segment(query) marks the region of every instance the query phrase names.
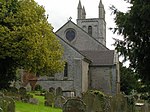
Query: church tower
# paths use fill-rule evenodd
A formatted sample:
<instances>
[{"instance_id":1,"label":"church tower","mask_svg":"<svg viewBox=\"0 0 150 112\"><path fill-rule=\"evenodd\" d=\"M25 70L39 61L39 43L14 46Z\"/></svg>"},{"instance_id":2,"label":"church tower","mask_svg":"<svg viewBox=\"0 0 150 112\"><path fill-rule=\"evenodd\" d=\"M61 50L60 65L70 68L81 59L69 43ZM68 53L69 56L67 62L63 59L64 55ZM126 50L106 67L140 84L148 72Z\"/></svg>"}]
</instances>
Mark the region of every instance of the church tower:
<instances>
[{"instance_id":1,"label":"church tower","mask_svg":"<svg viewBox=\"0 0 150 112\"><path fill-rule=\"evenodd\" d=\"M101 43L106 46L106 27L105 16L105 12L104 7L102 3L102 0L100 0L98 8L99 11L98 18L86 18L86 12L84 6L82 8L81 1L79 1L78 8L78 12L77 25L87 32L89 35L93 37Z\"/></svg>"}]
</instances>

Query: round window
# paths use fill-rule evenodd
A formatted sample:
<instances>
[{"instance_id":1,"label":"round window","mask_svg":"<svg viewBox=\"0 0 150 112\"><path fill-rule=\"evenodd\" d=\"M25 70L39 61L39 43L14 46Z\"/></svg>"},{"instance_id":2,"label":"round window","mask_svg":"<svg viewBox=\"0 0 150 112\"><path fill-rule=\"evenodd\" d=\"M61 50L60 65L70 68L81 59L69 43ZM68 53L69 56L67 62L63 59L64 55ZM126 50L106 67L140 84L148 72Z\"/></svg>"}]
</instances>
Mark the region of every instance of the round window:
<instances>
[{"instance_id":1,"label":"round window","mask_svg":"<svg viewBox=\"0 0 150 112\"><path fill-rule=\"evenodd\" d=\"M66 33L66 39L69 41L71 41L75 39L76 34L74 30L72 29L68 29Z\"/></svg>"}]
</instances>

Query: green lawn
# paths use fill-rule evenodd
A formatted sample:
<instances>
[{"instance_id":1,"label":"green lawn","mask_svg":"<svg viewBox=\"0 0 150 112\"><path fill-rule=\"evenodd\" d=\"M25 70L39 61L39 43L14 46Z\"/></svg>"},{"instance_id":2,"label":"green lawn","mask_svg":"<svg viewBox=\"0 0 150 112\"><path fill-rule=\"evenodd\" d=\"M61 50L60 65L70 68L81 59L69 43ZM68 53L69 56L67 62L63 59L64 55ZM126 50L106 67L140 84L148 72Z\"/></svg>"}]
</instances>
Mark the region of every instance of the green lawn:
<instances>
[{"instance_id":1,"label":"green lawn","mask_svg":"<svg viewBox=\"0 0 150 112\"><path fill-rule=\"evenodd\" d=\"M44 97L42 96L35 96L34 93L30 93L34 95L34 98L37 98L39 102L39 103L40 104L36 105L25 103L20 102L16 101L16 112L62 112L62 110L60 109L53 108L44 106Z\"/></svg>"},{"instance_id":2,"label":"green lawn","mask_svg":"<svg viewBox=\"0 0 150 112\"><path fill-rule=\"evenodd\" d=\"M57 109L49 107L47 107L43 105L39 104L40 105L27 104L29 103L16 102L16 112L62 112L62 110L61 109Z\"/></svg>"}]
</instances>

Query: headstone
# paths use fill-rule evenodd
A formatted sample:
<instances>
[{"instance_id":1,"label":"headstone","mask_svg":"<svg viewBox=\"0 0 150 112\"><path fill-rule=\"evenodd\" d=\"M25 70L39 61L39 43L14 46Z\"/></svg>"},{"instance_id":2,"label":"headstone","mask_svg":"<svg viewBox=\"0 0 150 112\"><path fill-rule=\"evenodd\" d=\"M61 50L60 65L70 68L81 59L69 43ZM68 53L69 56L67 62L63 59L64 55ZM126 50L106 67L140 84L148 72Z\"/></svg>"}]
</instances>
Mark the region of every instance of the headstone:
<instances>
[{"instance_id":1,"label":"headstone","mask_svg":"<svg viewBox=\"0 0 150 112\"><path fill-rule=\"evenodd\" d=\"M63 106L63 112L86 112L86 106L82 100L76 99L68 99L67 101Z\"/></svg>"},{"instance_id":2,"label":"headstone","mask_svg":"<svg viewBox=\"0 0 150 112\"><path fill-rule=\"evenodd\" d=\"M51 87L49 88L49 92L55 93L55 88Z\"/></svg>"},{"instance_id":3,"label":"headstone","mask_svg":"<svg viewBox=\"0 0 150 112\"><path fill-rule=\"evenodd\" d=\"M126 98L121 94L117 94L117 95L112 97L111 104L111 112L127 112L127 98Z\"/></svg>"},{"instance_id":4,"label":"headstone","mask_svg":"<svg viewBox=\"0 0 150 112\"><path fill-rule=\"evenodd\" d=\"M30 98L29 101L29 103L38 105L39 103L38 99L34 98Z\"/></svg>"},{"instance_id":5,"label":"headstone","mask_svg":"<svg viewBox=\"0 0 150 112\"><path fill-rule=\"evenodd\" d=\"M53 107L54 102L55 98L55 97L54 93L48 92L48 90L45 94L45 106L49 106Z\"/></svg>"},{"instance_id":6,"label":"headstone","mask_svg":"<svg viewBox=\"0 0 150 112\"><path fill-rule=\"evenodd\" d=\"M85 102L87 108L87 112L110 112L110 98L102 93L103 92L97 91L89 91L85 93L84 93L82 97L84 102Z\"/></svg>"},{"instance_id":7,"label":"headstone","mask_svg":"<svg viewBox=\"0 0 150 112\"><path fill-rule=\"evenodd\" d=\"M31 85L28 83L25 88L26 88L27 91L31 91L32 89Z\"/></svg>"},{"instance_id":8,"label":"headstone","mask_svg":"<svg viewBox=\"0 0 150 112\"><path fill-rule=\"evenodd\" d=\"M65 97L61 96L59 96L55 98L54 107L58 108L62 108L64 103L66 102L66 101Z\"/></svg>"},{"instance_id":9,"label":"headstone","mask_svg":"<svg viewBox=\"0 0 150 112\"><path fill-rule=\"evenodd\" d=\"M15 112L15 101L14 100L10 98L6 98L6 100L8 103L7 112Z\"/></svg>"},{"instance_id":10,"label":"headstone","mask_svg":"<svg viewBox=\"0 0 150 112\"><path fill-rule=\"evenodd\" d=\"M94 112L103 112L104 110L103 111L104 107L104 104L103 99L99 99L99 97L97 96L94 98L93 107Z\"/></svg>"},{"instance_id":11,"label":"headstone","mask_svg":"<svg viewBox=\"0 0 150 112\"><path fill-rule=\"evenodd\" d=\"M93 104L95 97L96 96L90 93L91 92L86 92L85 94L84 92L82 99L83 97L83 100L85 103L87 107L87 112L92 112L93 110Z\"/></svg>"},{"instance_id":12,"label":"headstone","mask_svg":"<svg viewBox=\"0 0 150 112\"><path fill-rule=\"evenodd\" d=\"M20 88L19 89L19 93L21 101L28 103L27 102L29 101L30 95L27 94L26 88L22 87Z\"/></svg>"},{"instance_id":13,"label":"headstone","mask_svg":"<svg viewBox=\"0 0 150 112\"><path fill-rule=\"evenodd\" d=\"M63 95L61 87L58 87L56 90L56 96L62 96Z\"/></svg>"},{"instance_id":14,"label":"headstone","mask_svg":"<svg viewBox=\"0 0 150 112\"><path fill-rule=\"evenodd\" d=\"M27 93L26 88L22 87L20 87L19 90L19 94L22 95L26 95Z\"/></svg>"},{"instance_id":15,"label":"headstone","mask_svg":"<svg viewBox=\"0 0 150 112\"><path fill-rule=\"evenodd\" d=\"M18 94L18 89L16 87L12 87L9 89L10 91L11 92Z\"/></svg>"},{"instance_id":16,"label":"headstone","mask_svg":"<svg viewBox=\"0 0 150 112\"><path fill-rule=\"evenodd\" d=\"M15 112L15 101L12 99L8 97L2 97L4 98L0 98L0 107L2 111L3 112Z\"/></svg>"}]
</instances>

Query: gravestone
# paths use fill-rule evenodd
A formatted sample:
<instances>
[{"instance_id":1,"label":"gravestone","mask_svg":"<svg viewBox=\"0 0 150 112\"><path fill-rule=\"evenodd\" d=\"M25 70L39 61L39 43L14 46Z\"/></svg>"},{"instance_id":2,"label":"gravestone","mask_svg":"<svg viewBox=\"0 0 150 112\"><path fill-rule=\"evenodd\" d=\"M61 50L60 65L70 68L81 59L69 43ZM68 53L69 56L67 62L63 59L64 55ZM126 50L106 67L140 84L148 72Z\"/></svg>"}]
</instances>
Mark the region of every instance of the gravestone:
<instances>
[{"instance_id":1,"label":"gravestone","mask_svg":"<svg viewBox=\"0 0 150 112\"><path fill-rule=\"evenodd\" d=\"M16 87L12 87L9 89L10 91L11 92L18 94L18 89Z\"/></svg>"},{"instance_id":2,"label":"gravestone","mask_svg":"<svg viewBox=\"0 0 150 112\"><path fill-rule=\"evenodd\" d=\"M34 98L30 98L29 101L29 103L33 104L38 105L39 103L38 99Z\"/></svg>"},{"instance_id":3,"label":"gravestone","mask_svg":"<svg viewBox=\"0 0 150 112\"><path fill-rule=\"evenodd\" d=\"M51 87L49 88L49 92L55 93L55 88Z\"/></svg>"},{"instance_id":4,"label":"gravestone","mask_svg":"<svg viewBox=\"0 0 150 112\"><path fill-rule=\"evenodd\" d=\"M31 91L32 89L31 85L28 83L25 88L27 91Z\"/></svg>"},{"instance_id":5,"label":"gravestone","mask_svg":"<svg viewBox=\"0 0 150 112\"><path fill-rule=\"evenodd\" d=\"M102 93L103 92L97 91L89 91L85 93L84 93L82 97L84 102L85 102L87 110L87 112L110 112L110 98Z\"/></svg>"},{"instance_id":6,"label":"gravestone","mask_svg":"<svg viewBox=\"0 0 150 112\"><path fill-rule=\"evenodd\" d=\"M19 94L24 96L25 95L27 94L26 88L22 87L20 87L19 90Z\"/></svg>"},{"instance_id":7,"label":"gravestone","mask_svg":"<svg viewBox=\"0 0 150 112\"><path fill-rule=\"evenodd\" d=\"M62 96L63 94L61 86L60 88L59 86L56 90L56 96Z\"/></svg>"},{"instance_id":8,"label":"gravestone","mask_svg":"<svg viewBox=\"0 0 150 112\"><path fill-rule=\"evenodd\" d=\"M67 101L63 106L63 112L86 112L86 106L82 100L78 99L68 99Z\"/></svg>"},{"instance_id":9,"label":"gravestone","mask_svg":"<svg viewBox=\"0 0 150 112\"><path fill-rule=\"evenodd\" d=\"M45 106L49 106L53 107L54 103L55 97L54 93L48 92L48 90L45 94Z\"/></svg>"},{"instance_id":10,"label":"gravestone","mask_svg":"<svg viewBox=\"0 0 150 112\"><path fill-rule=\"evenodd\" d=\"M4 98L0 98L0 107L2 111L3 112L15 112L15 102L12 98L6 97L2 97Z\"/></svg>"},{"instance_id":11,"label":"gravestone","mask_svg":"<svg viewBox=\"0 0 150 112\"><path fill-rule=\"evenodd\" d=\"M91 94L90 92L86 92L85 94L84 92L82 99L83 97L83 100L85 103L87 107L87 112L92 112L93 110L93 104L95 96L96 95Z\"/></svg>"},{"instance_id":12,"label":"gravestone","mask_svg":"<svg viewBox=\"0 0 150 112\"><path fill-rule=\"evenodd\" d=\"M113 95L111 102L111 112L127 112L127 98L125 98L122 94L118 94L114 96Z\"/></svg>"},{"instance_id":13,"label":"gravestone","mask_svg":"<svg viewBox=\"0 0 150 112\"><path fill-rule=\"evenodd\" d=\"M59 96L55 98L54 107L58 108L62 108L64 104L66 101L65 97L61 96Z\"/></svg>"},{"instance_id":14,"label":"gravestone","mask_svg":"<svg viewBox=\"0 0 150 112\"><path fill-rule=\"evenodd\" d=\"M15 112L15 101L14 100L10 98L6 98L6 100L8 103L7 112Z\"/></svg>"},{"instance_id":15,"label":"gravestone","mask_svg":"<svg viewBox=\"0 0 150 112\"><path fill-rule=\"evenodd\" d=\"M27 92L26 88L23 87L19 88L19 90L20 100L26 103L28 103L30 98L33 98L33 95L29 94L27 94Z\"/></svg>"}]
</instances>

